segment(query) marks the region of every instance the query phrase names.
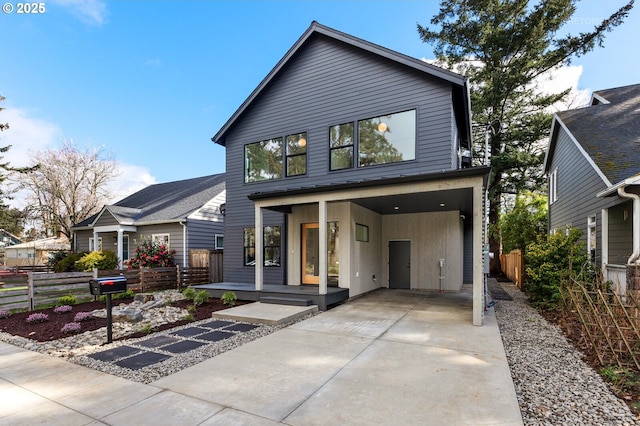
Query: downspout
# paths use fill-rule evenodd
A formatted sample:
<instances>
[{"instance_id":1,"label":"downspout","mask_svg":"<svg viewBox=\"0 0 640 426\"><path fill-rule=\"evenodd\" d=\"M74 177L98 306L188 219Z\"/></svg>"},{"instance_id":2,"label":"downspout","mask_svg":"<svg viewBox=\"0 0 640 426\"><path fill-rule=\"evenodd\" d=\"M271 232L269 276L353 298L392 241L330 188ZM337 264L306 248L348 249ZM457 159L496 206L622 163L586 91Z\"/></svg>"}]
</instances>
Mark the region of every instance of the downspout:
<instances>
[{"instance_id":1,"label":"downspout","mask_svg":"<svg viewBox=\"0 0 640 426\"><path fill-rule=\"evenodd\" d=\"M182 225L183 229L183 268L187 268L187 233L186 222L184 221L179 221L180 225Z\"/></svg>"},{"instance_id":2,"label":"downspout","mask_svg":"<svg viewBox=\"0 0 640 426\"><path fill-rule=\"evenodd\" d=\"M618 187L618 195L624 198L627 198L633 200L633 252L626 263L632 264L638 261L640 257L640 195L629 193L625 191L624 187Z\"/></svg>"}]
</instances>

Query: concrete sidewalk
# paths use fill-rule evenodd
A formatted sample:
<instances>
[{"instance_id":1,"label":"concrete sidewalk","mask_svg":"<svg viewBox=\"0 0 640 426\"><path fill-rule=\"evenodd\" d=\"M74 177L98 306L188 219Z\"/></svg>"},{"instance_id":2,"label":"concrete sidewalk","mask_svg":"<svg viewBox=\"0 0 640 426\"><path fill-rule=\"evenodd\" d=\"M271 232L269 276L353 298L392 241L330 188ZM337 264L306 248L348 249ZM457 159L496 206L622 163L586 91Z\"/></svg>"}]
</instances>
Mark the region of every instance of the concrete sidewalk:
<instances>
[{"instance_id":1,"label":"concrete sidewalk","mask_svg":"<svg viewBox=\"0 0 640 426\"><path fill-rule=\"evenodd\" d=\"M472 326L471 293L444 294L394 290L380 290L293 325L147 385L136 383L53 358L0 343L0 424L51 425L111 424L198 425L229 424L266 425L388 424L511 425L523 424L493 309L487 310L483 327Z\"/></svg>"}]
</instances>

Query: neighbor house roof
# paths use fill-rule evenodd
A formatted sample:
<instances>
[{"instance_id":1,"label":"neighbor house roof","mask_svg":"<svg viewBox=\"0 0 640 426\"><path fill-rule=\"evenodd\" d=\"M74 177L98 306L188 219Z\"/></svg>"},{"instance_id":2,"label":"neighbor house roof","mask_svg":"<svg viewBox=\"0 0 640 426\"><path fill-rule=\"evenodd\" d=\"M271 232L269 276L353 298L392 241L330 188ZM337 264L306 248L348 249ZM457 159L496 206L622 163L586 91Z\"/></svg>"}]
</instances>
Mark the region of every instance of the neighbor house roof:
<instances>
[{"instance_id":1,"label":"neighbor house roof","mask_svg":"<svg viewBox=\"0 0 640 426\"><path fill-rule=\"evenodd\" d=\"M5 249L25 249L32 248L30 249L53 251L63 250L67 250L71 247L68 239L65 235L61 237L51 237L47 238L18 244L7 247Z\"/></svg>"},{"instance_id":2,"label":"neighbor house roof","mask_svg":"<svg viewBox=\"0 0 640 426\"><path fill-rule=\"evenodd\" d=\"M556 114L555 120L559 122L560 126L554 125L550 144L545 162L545 170L548 171L554 150L559 127L565 127L586 154L608 180L610 185L640 174L640 84L634 85L602 90L594 92L592 105L582 108L560 112Z\"/></svg>"},{"instance_id":3,"label":"neighbor house roof","mask_svg":"<svg viewBox=\"0 0 640 426\"><path fill-rule=\"evenodd\" d=\"M466 101L468 94L467 78L459 74L400 53L384 47L322 25L314 20L310 26L262 81L230 118L212 138L213 142L225 146L225 135L234 124L244 113L252 103L274 79L283 68L295 57L297 52L304 46L316 35L326 36L349 45L380 56L452 83L462 93L457 97L463 101L466 115L470 116L470 106ZM471 135L465 135L469 140Z\"/></svg>"},{"instance_id":4,"label":"neighbor house roof","mask_svg":"<svg viewBox=\"0 0 640 426\"><path fill-rule=\"evenodd\" d=\"M213 199L225 189L225 174L221 174L151 185L111 205L107 205L97 214L74 226L76 228L92 226L101 215L107 212L114 216L121 224L130 225L140 225L148 223L170 222L184 219Z\"/></svg>"}]
</instances>

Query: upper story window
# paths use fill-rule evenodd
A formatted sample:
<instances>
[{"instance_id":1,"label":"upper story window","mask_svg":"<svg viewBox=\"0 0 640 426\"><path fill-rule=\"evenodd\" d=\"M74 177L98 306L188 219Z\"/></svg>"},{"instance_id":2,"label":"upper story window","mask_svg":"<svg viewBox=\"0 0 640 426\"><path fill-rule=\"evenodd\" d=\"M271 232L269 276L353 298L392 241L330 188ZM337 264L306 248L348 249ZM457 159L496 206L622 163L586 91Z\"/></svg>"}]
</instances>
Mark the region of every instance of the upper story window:
<instances>
[{"instance_id":1,"label":"upper story window","mask_svg":"<svg viewBox=\"0 0 640 426\"><path fill-rule=\"evenodd\" d=\"M354 123L344 123L346 124L335 125L330 128L330 170L339 170L353 167L354 161L354 142L355 138L354 133Z\"/></svg>"},{"instance_id":2,"label":"upper story window","mask_svg":"<svg viewBox=\"0 0 640 426\"><path fill-rule=\"evenodd\" d=\"M372 165L397 162L415 159L416 125L416 114L414 110L397 113L358 121L358 167L364 167Z\"/></svg>"},{"instance_id":3,"label":"upper story window","mask_svg":"<svg viewBox=\"0 0 640 426\"><path fill-rule=\"evenodd\" d=\"M306 163L307 165L306 151L307 139L306 132L286 136L286 176L297 176L306 174Z\"/></svg>"},{"instance_id":4,"label":"upper story window","mask_svg":"<svg viewBox=\"0 0 640 426\"><path fill-rule=\"evenodd\" d=\"M274 179L278 179L282 177L282 152L283 138L279 137L245 145L245 183L255 182Z\"/></svg>"}]
</instances>

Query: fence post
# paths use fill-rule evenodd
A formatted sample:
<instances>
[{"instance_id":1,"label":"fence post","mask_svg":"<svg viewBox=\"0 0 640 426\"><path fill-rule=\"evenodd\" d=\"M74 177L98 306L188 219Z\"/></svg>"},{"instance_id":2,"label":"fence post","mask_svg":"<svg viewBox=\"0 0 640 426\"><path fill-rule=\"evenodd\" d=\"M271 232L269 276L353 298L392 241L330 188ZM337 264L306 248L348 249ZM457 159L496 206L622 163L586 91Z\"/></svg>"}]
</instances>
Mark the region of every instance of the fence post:
<instances>
[{"instance_id":1,"label":"fence post","mask_svg":"<svg viewBox=\"0 0 640 426\"><path fill-rule=\"evenodd\" d=\"M29 310L32 311L34 310L34 296L35 292L34 289L33 272L29 271L27 272L28 280L28 294Z\"/></svg>"},{"instance_id":2,"label":"fence post","mask_svg":"<svg viewBox=\"0 0 640 426\"><path fill-rule=\"evenodd\" d=\"M181 286L181 282L180 269L179 265L176 265L176 279L177 289L180 290Z\"/></svg>"},{"instance_id":3,"label":"fence post","mask_svg":"<svg viewBox=\"0 0 640 426\"><path fill-rule=\"evenodd\" d=\"M144 268L142 267L140 267L140 288L141 293L144 293Z\"/></svg>"}]
</instances>

